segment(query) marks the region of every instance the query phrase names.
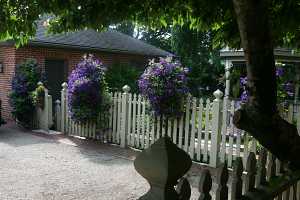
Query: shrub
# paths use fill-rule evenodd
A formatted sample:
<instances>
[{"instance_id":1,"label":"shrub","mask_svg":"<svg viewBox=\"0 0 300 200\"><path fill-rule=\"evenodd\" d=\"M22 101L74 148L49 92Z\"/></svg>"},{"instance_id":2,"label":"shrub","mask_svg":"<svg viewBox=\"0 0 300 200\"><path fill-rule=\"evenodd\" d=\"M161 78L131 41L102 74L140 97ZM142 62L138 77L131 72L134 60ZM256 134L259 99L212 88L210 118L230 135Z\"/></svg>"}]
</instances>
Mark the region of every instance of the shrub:
<instances>
[{"instance_id":1,"label":"shrub","mask_svg":"<svg viewBox=\"0 0 300 200\"><path fill-rule=\"evenodd\" d=\"M156 62L153 60L149 62L149 65L145 71L141 76L139 80L139 89L143 96L149 99L151 107L155 114L156 115L164 115L168 117L175 117L180 116L183 112L183 107L184 99L188 93L187 79L188 69L183 67L182 67L181 63L175 60L173 61L171 57L167 58L160 58L160 62Z\"/></svg>"},{"instance_id":2,"label":"shrub","mask_svg":"<svg viewBox=\"0 0 300 200\"><path fill-rule=\"evenodd\" d=\"M113 65L107 69L106 74L106 80L109 88L113 91L122 91L122 87L125 85L129 85L131 89L131 92L135 93L138 92L138 84L137 84L139 77L142 73L142 71L135 67L127 64L115 64Z\"/></svg>"},{"instance_id":3,"label":"shrub","mask_svg":"<svg viewBox=\"0 0 300 200\"><path fill-rule=\"evenodd\" d=\"M77 64L76 68L72 72L69 77L68 84L68 100L69 112L71 117L74 121L83 123L88 121L92 121L96 120L98 115L103 109L107 109L107 103L108 99L107 86L105 82L104 75L104 71L105 69L101 61L90 55L87 56L84 56L83 60Z\"/></svg>"},{"instance_id":4,"label":"shrub","mask_svg":"<svg viewBox=\"0 0 300 200\"><path fill-rule=\"evenodd\" d=\"M19 65L17 65L15 70L15 74L12 80L12 91L9 96L10 98L10 104L12 108L12 115L23 125L29 127L34 110L34 106L32 96L32 92L36 89L37 84L41 77L36 60L31 59L27 59L27 60Z\"/></svg>"},{"instance_id":5,"label":"shrub","mask_svg":"<svg viewBox=\"0 0 300 200\"><path fill-rule=\"evenodd\" d=\"M42 109L44 109L45 92L45 87L43 85L39 85L35 90L34 92L33 90L32 97L34 105L40 107Z\"/></svg>"}]
</instances>

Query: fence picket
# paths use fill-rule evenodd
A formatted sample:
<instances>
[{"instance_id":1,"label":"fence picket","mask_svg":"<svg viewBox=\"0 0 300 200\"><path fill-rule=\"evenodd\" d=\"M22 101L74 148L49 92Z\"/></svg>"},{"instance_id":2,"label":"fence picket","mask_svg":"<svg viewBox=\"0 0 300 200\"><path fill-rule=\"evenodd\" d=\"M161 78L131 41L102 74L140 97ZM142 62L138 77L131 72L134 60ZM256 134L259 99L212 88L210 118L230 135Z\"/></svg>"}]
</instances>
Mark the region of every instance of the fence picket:
<instances>
[{"instance_id":1,"label":"fence picket","mask_svg":"<svg viewBox=\"0 0 300 200\"><path fill-rule=\"evenodd\" d=\"M131 128L133 127L131 127L132 119L132 95L133 94L129 93L128 98L128 114L127 118L128 116L127 122L128 120L127 129L127 140L129 145L131 145L132 132L133 132Z\"/></svg>"},{"instance_id":2,"label":"fence picket","mask_svg":"<svg viewBox=\"0 0 300 200\"><path fill-rule=\"evenodd\" d=\"M189 152L189 141L190 131L189 133L190 125L190 110L191 98L192 97L188 96L186 101L185 120L185 126L184 137L185 135L184 140L184 149L188 154Z\"/></svg>"},{"instance_id":3,"label":"fence picket","mask_svg":"<svg viewBox=\"0 0 300 200\"><path fill-rule=\"evenodd\" d=\"M117 93L113 93L113 125L112 136L112 140L115 144L116 143L116 139L117 125Z\"/></svg>"},{"instance_id":4,"label":"fence picket","mask_svg":"<svg viewBox=\"0 0 300 200\"><path fill-rule=\"evenodd\" d=\"M204 144L203 161L206 162L208 162L208 142L209 138L210 124L210 110L211 104L210 106L210 101L208 98L206 102L205 115L205 129Z\"/></svg>"},{"instance_id":5,"label":"fence picket","mask_svg":"<svg viewBox=\"0 0 300 200\"><path fill-rule=\"evenodd\" d=\"M85 127L88 137L88 138L92 139L92 136L90 130L90 124L93 122L88 121L86 124L86 129Z\"/></svg>"},{"instance_id":6,"label":"fence picket","mask_svg":"<svg viewBox=\"0 0 300 200\"><path fill-rule=\"evenodd\" d=\"M254 189L255 185L255 181L256 165L256 161L255 154L252 152L251 152L248 157L245 171L246 171L245 179L244 181L245 193Z\"/></svg>"},{"instance_id":7,"label":"fence picket","mask_svg":"<svg viewBox=\"0 0 300 200\"><path fill-rule=\"evenodd\" d=\"M240 157L241 151L241 138L242 130L236 130L236 148L235 155L236 159L238 157Z\"/></svg>"},{"instance_id":8,"label":"fence picket","mask_svg":"<svg viewBox=\"0 0 300 200\"><path fill-rule=\"evenodd\" d=\"M120 138L121 128L122 112L122 94L120 91L118 94L118 99L117 114L117 123L118 121L117 125L116 140L117 144L120 144Z\"/></svg>"},{"instance_id":9,"label":"fence picket","mask_svg":"<svg viewBox=\"0 0 300 200\"><path fill-rule=\"evenodd\" d=\"M235 110L235 102L233 101L231 101L230 116L230 127L229 140L229 144L228 159L227 157L228 161L228 166L232 166L233 158L233 137L235 133L235 128L233 124L233 117Z\"/></svg>"},{"instance_id":10,"label":"fence picket","mask_svg":"<svg viewBox=\"0 0 300 200\"><path fill-rule=\"evenodd\" d=\"M166 122L166 117L163 115L161 119L162 123L161 124L161 129L162 137L165 137L166 135L166 128L165 130Z\"/></svg>"},{"instance_id":11,"label":"fence picket","mask_svg":"<svg viewBox=\"0 0 300 200\"><path fill-rule=\"evenodd\" d=\"M290 198L290 188L289 188L283 192L282 200L289 200Z\"/></svg>"},{"instance_id":12,"label":"fence picket","mask_svg":"<svg viewBox=\"0 0 300 200\"><path fill-rule=\"evenodd\" d=\"M146 117L146 137L145 141L146 139L145 144L145 148L148 148L150 143L150 116L148 115L144 116Z\"/></svg>"},{"instance_id":13,"label":"fence picket","mask_svg":"<svg viewBox=\"0 0 300 200\"><path fill-rule=\"evenodd\" d=\"M141 132L140 134L141 126L141 95L138 95L137 110L137 124L136 139L136 148L140 148L140 136Z\"/></svg>"},{"instance_id":14,"label":"fence picket","mask_svg":"<svg viewBox=\"0 0 300 200\"><path fill-rule=\"evenodd\" d=\"M192 100L192 108L191 121L192 125L191 130L190 145L190 149L189 150L191 158L194 159L195 151L195 129L196 123L195 119L196 115L197 99L195 98L194 98Z\"/></svg>"},{"instance_id":15,"label":"fence picket","mask_svg":"<svg viewBox=\"0 0 300 200\"><path fill-rule=\"evenodd\" d=\"M72 127L71 134L74 135L76 135L75 124L75 123L70 117L70 121L72 125Z\"/></svg>"},{"instance_id":16,"label":"fence picket","mask_svg":"<svg viewBox=\"0 0 300 200\"><path fill-rule=\"evenodd\" d=\"M244 132L244 141L243 156L243 160L244 166L246 166L247 158L249 154L249 147L248 149L249 143L249 137L248 133Z\"/></svg>"},{"instance_id":17,"label":"fence picket","mask_svg":"<svg viewBox=\"0 0 300 200\"><path fill-rule=\"evenodd\" d=\"M201 98L199 102L198 114L197 125L198 125L197 130L197 161L200 161L201 159L201 151L202 135L202 126L203 122L202 124L203 114L203 99Z\"/></svg>"},{"instance_id":18,"label":"fence picket","mask_svg":"<svg viewBox=\"0 0 300 200\"><path fill-rule=\"evenodd\" d=\"M112 142L112 129L111 129L113 126L113 104L112 104L109 109L109 119L108 134L108 141L111 142ZM113 100L113 93L111 93L109 94L112 100ZM129 121L131 121L130 119Z\"/></svg>"},{"instance_id":19,"label":"fence picket","mask_svg":"<svg viewBox=\"0 0 300 200\"><path fill-rule=\"evenodd\" d=\"M172 123L170 119L166 120L168 121L167 124L168 124L167 129L168 135L167 133L168 137L170 137L172 140Z\"/></svg>"},{"instance_id":20,"label":"fence picket","mask_svg":"<svg viewBox=\"0 0 300 200\"><path fill-rule=\"evenodd\" d=\"M178 144L179 148L182 148L183 138L183 120L184 116L183 115L180 117L179 124L179 138L178 138L179 140Z\"/></svg>"},{"instance_id":21,"label":"fence picket","mask_svg":"<svg viewBox=\"0 0 300 200\"><path fill-rule=\"evenodd\" d=\"M222 124L222 128L221 141L222 139L221 145L220 156L221 162L223 162L225 161L226 153L226 145L227 131L228 123L227 125L228 117L228 96L225 96L223 100L223 107Z\"/></svg>"},{"instance_id":22,"label":"fence picket","mask_svg":"<svg viewBox=\"0 0 300 200\"><path fill-rule=\"evenodd\" d=\"M131 146L133 147L135 146L135 142L136 126L136 118L137 114L136 113L137 100L137 96L135 93L133 96L133 102L132 100L133 105L132 120L133 118L132 125L131 140Z\"/></svg>"},{"instance_id":23,"label":"fence picket","mask_svg":"<svg viewBox=\"0 0 300 200\"><path fill-rule=\"evenodd\" d=\"M173 133L173 139L172 137L173 143L178 144L177 137L177 130L178 118L175 118L173 122L173 131L172 135Z\"/></svg>"},{"instance_id":24,"label":"fence picket","mask_svg":"<svg viewBox=\"0 0 300 200\"><path fill-rule=\"evenodd\" d=\"M152 145L155 141L155 128L156 122L155 124L156 117L154 117L152 118L151 133L151 143Z\"/></svg>"},{"instance_id":25,"label":"fence picket","mask_svg":"<svg viewBox=\"0 0 300 200\"><path fill-rule=\"evenodd\" d=\"M146 119L145 114L146 116L146 102L144 98L142 101L142 108L141 123L142 127L141 132L142 137L141 138L141 148L144 149L145 145L145 138L146 132L145 134Z\"/></svg>"}]
</instances>

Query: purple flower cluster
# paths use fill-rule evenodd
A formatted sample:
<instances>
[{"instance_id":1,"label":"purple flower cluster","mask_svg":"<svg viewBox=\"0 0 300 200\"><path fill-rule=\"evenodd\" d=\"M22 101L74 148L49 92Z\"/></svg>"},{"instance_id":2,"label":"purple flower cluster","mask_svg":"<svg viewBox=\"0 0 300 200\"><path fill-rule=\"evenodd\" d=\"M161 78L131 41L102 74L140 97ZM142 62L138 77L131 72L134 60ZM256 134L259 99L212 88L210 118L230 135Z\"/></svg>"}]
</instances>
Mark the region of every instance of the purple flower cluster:
<instances>
[{"instance_id":1,"label":"purple flower cluster","mask_svg":"<svg viewBox=\"0 0 300 200\"><path fill-rule=\"evenodd\" d=\"M12 108L12 113L15 118L21 123L26 126L30 125L30 118L33 114L34 108L32 93L36 90L37 84L41 77L36 60L26 59L25 61L15 67L15 74L12 79L11 85L12 89L10 95L9 94L10 100L10 104Z\"/></svg>"},{"instance_id":2,"label":"purple flower cluster","mask_svg":"<svg viewBox=\"0 0 300 200\"><path fill-rule=\"evenodd\" d=\"M294 95L294 87L292 83L290 82L288 82L283 85L283 89L284 89L288 96L293 97Z\"/></svg>"},{"instance_id":3,"label":"purple flower cluster","mask_svg":"<svg viewBox=\"0 0 300 200\"><path fill-rule=\"evenodd\" d=\"M166 58L160 58L159 63L152 60L149 63L149 65L141 76L138 82L140 92L147 98L148 98L152 109L156 115L164 115L168 117L174 117L178 116L182 114L183 104L184 97L186 97L189 91L187 85L187 75L189 70L183 67L179 61L174 60L170 57Z\"/></svg>"},{"instance_id":4,"label":"purple flower cluster","mask_svg":"<svg viewBox=\"0 0 300 200\"><path fill-rule=\"evenodd\" d=\"M242 86L246 86L248 78L247 79L247 75L246 77L240 77L240 85Z\"/></svg>"},{"instance_id":5,"label":"purple flower cluster","mask_svg":"<svg viewBox=\"0 0 300 200\"><path fill-rule=\"evenodd\" d=\"M105 69L102 63L92 55L88 55L79 63L77 65L70 75L68 81L68 100L69 112L73 120L77 122L85 122L89 120L94 120L98 115L100 108L101 110L102 94L105 90L104 87L105 83L104 79L104 75Z\"/></svg>"},{"instance_id":6,"label":"purple flower cluster","mask_svg":"<svg viewBox=\"0 0 300 200\"><path fill-rule=\"evenodd\" d=\"M249 96L248 92L246 88L247 82L248 81L247 77L240 77L240 86L242 87L243 91L240 97L240 101L243 103L246 103L248 101L249 97Z\"/></svg>"},{"instance_id":7,"label":"purple flower cluster","mask_svg":"<svg viewBox=\"0 0 300 200\"><path fill-rule=\"evenodd\" d=\"M282 77L284 74L284 69L280 67L276 69L276 76L278 77Z\"/></svg>"}]
</instances>

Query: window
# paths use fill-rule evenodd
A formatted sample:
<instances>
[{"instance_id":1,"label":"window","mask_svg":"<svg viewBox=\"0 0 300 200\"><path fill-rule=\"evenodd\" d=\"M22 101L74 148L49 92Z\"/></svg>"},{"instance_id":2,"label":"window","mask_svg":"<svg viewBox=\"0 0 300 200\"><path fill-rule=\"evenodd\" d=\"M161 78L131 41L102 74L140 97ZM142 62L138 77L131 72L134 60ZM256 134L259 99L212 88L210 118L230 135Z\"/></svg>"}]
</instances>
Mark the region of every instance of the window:
<instances>
[{"instance_id":1,"label":"window","mask_svg":"<svg viewBox=\"0 0 300 200\"><path fill-rule=\"evenodd\" d=\"M0 62L0 73L4 73L4 66L2 62Z\"/></svg>"}]
</instances>

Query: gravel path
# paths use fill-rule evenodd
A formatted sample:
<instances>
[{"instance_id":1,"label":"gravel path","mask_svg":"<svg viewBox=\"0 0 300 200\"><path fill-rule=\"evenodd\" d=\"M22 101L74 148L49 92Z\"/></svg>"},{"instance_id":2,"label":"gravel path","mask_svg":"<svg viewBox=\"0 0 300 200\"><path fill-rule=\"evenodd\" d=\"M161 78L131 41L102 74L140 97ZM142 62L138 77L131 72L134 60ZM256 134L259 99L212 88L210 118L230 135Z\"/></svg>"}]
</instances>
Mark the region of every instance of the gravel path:
<instances>
[{"instance_id":1,"label":"gravel path","mask_svg":"<svg viewBox=\"0 0 300 200\"><path fill-rule=\"evenodd\" d=\"M8 127L0 127L0 199L3 200L91 200L131 200L136 199L148 190L148 183L134 170L133 161L136 153L109 145L101 144L90 144L86 141L75 139L56 136L46 136L24 132L16 128ZM193 190L194 195L197 193L195 187ZM195 196L191 199L197 199Z\"/></svg>"}]
</instances>

